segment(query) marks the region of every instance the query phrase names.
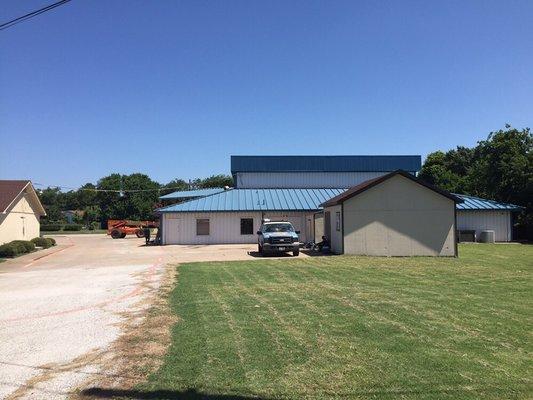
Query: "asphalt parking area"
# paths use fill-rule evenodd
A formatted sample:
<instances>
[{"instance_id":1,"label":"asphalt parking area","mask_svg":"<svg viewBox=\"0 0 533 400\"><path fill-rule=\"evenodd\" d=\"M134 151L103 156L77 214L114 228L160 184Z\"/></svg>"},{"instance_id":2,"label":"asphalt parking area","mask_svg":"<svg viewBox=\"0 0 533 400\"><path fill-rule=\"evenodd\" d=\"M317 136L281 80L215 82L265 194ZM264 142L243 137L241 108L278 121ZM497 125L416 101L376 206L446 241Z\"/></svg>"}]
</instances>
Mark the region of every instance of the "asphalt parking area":
<instances>
[{"instance_id":1,"label":"asphalt parking area","mask_svg":"<svg viewBox=\"0 0 533 400\"><path fill-rule=\"evenodd\" d=\"M165 246L143 246L143 239L130 238L114 240L104 235L73 235L55 237L59 246L0 263L0 398L12 397L38 399L66 397L75 388L92 375L106 373L98 367L98 357L121 333L120 325L125 314L138 311L138 304L152 287L156 289L166 265L184 262L258 259L255 245ZM299 257L307 257L301 252Z\"/></svg>"}]
</instances>

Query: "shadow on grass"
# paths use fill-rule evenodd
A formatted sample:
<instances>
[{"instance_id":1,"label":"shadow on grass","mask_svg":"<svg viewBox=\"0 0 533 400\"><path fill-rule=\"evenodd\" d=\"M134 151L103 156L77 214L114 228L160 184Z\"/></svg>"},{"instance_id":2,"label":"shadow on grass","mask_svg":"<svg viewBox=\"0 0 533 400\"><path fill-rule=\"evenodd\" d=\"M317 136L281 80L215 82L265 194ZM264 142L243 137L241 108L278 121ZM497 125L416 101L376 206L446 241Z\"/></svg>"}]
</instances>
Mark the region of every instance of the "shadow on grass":
<instances>
[{"instance_id":1,"label":"shadow on grass","mask_svg":"<svg viewBox=\"0 0 533 400\"><path fill-rule=\"evenodd\" d=\"M470 384L466 387L462 385L452 385L440 388L436 385L431 387L409 388L376 388L368 389L362 388L350 392L342 393L322 393L328 397L335 397L348 398L357 397L366 398L398 396L425 396L451 395L457 397L461 397L465 395L474 396L483 393L491 393L499 397L496 393L525 393L529 392L530 386L521 382L516 385L507 385L501 386L493 384L475 386ZM96 387L83 390L80 394L82 398L93 399L109 399L166 400L268 400L268 398L250 395L251 396L224 394L212 394L199 392L194 389L183 391L163 390L145 391L139 390L109 389ZM501 398L506 398L506 395L502 395ZM275 397L279 399L284 397Z\"/></svg>"},{"instance_id":2,"label":"shadow on grass","mask_svg":"<svg viewBox=\"0 0 533 400\"><path fill-rule=\"evenodd\" d=\"M293 256L291 252L284 253L280 252L281 253L272 252L260 253L256 251L248 251L247 254L252 257L257 258L293 258Z\"/></svg>"},{"instance_id":3,"label":"shadow on grass","mask_svg":"<svg viewBox=\"0 0 533 400\"><path fill-rule=\"evenodd\" d=\"M192 389L185 391L161 390L150 391L100 388L96 387L83 390L79 393L85 398L102 399L129 399L148 400L152 399L171 400L241 400L268 400L265 398L250 396L213 394L202 393Z\"/></svg>"}]
</instances>

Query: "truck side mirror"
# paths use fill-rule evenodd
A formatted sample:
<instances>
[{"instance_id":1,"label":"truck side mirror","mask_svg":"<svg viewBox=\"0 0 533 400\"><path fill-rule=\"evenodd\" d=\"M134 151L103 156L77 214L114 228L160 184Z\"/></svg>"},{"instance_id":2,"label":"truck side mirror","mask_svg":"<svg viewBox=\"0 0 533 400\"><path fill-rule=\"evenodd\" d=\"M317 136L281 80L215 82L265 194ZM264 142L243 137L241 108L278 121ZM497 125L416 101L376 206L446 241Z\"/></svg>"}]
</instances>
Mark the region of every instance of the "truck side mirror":
<instances>
[{"instance_id":1,"label":"truck side mirror","mask_svg":"<svg viewBox=\"0 0 533 400\"><path fill-rule=\"evenodd\" d=\"M262 235L262 232L261 231L257 231L256 234L258 235Z\"/></svg>"},{"instance_id":2,"label":"truck side mirror","mask_svg":"<svg viewBox=\"0 0 533 400\"><path fill-rule=\"evenodd\" d=\"M301 231L300 230L296 230L295 232L296 234L300 234Z\"/></svg>"}]
</instances>

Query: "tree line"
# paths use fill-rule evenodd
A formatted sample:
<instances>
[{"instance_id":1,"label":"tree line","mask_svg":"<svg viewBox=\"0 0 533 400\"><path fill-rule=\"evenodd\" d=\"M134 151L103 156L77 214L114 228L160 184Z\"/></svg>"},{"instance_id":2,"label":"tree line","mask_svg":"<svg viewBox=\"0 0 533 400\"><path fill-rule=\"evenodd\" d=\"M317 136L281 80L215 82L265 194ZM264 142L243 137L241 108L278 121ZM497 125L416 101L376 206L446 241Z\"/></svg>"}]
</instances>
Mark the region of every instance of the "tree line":
<instances>
[{"instance_id":1,"label":"tree line","mask_svg":"<svg viewBox=\"0 0 533 400\"><path fill-rule=\"evenodd\" d=\"M529 128L518 130L506 124L505 128L490 133L486 140L479 141L473 148L460 146L446 152L438 151L428 154L419 174L420 178L431 184L454 193L465 194L517 205L525 207L525 212L519 215L516 224L520 236L532 238L533 224L533 136Z\"/></svg>"},{"instance_id":2,"label":"tree line","mask_svg":"<svg viewBox=\"0 0 533 400\"><path fill-rule=\"evenodd\" d=\"M56 187L50 187L37 191L47 214L42 223L65 223L64 211L76 209L75 222L96 228L109 219L150 220L154 218L153 210L161 205L159 197L174 191L229 186L233 186L233 180L231 176L221 174L202 179L198 178L189 182L182 179L175 179L165 184L161 184L151 179L147 174L135 173L128 175L114 173L98 180L96 184L87 183L76 190L63 191Z\"/></svg>"},{"instance_id":3,"label":"tree line","mask_svg":"<svg viewBox=\"0 0 533 400\"><path fill-rule=\"evenodd\" d=\"M502 129L490 133L486 140L479 141L473 148L460 146L448 151L436 151L428 155L418 176L431 184L454 193L471 195L513 204L525 207L525 212L520 215L517 221L520 229L533 233L533 136L529 128L519 130L507 125ZM47 222L55 222L64 220L61 210L82 210L77 220L88 225L109 219L125 219L144 220L153 218L153 210L160 205L159 196L178 190L233 186L232 177L227 175L217 175L188 182L182 179L176 179L165 184L161 184L140 173L125 175L115 173L102 178L95 184L87 183L79 189L64 192L57 188L48 188L41 191L39 195L48 215ZM115 190L109 192L97 190ZM136 192L130 190L146 190Z\"/></svg>"}]
</instances>

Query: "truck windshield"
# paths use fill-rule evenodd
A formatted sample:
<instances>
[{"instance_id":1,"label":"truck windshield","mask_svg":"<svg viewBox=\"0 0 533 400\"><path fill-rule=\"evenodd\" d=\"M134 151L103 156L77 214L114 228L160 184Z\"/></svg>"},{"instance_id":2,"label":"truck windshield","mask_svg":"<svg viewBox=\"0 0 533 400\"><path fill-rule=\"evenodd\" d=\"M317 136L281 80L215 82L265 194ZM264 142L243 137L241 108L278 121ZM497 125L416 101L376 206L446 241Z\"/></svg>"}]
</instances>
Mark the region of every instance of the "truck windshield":
<instances>
[{"instance_id":1,"label":"truck windshield","mask_svg":"<svg viewBox=\"0 0 533 400\"><path fill-rule=\"evenodd\" d=\"M287 223L281 223L279 224L269 224L265 226L265 232L271 233L274 232L293 232L294 230L293 226L291 224Z\"/></svg>"}]
</instances>

